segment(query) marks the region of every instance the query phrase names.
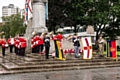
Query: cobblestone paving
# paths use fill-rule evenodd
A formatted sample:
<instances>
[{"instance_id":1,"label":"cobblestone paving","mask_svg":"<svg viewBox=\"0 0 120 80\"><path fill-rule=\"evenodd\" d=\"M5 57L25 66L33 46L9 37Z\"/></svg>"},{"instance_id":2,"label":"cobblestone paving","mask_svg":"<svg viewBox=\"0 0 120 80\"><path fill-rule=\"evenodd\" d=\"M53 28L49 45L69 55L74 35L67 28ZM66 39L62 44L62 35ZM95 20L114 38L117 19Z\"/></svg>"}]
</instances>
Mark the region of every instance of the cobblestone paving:
<instances>
[{"instance_id":1,"label":"cobblestone paving","mask_svg":"<svg viewBox=\"0 0 120 80\"><path fill-rule=\"evenodd\" d=\"M64 71L46 72L30 73L15 74L5 75L0 75L0 80L120 80L120 68L104 68L106 69L102 68L104 69L94 69L84 70L80 70Z\"/></svg>"}]
</instances>

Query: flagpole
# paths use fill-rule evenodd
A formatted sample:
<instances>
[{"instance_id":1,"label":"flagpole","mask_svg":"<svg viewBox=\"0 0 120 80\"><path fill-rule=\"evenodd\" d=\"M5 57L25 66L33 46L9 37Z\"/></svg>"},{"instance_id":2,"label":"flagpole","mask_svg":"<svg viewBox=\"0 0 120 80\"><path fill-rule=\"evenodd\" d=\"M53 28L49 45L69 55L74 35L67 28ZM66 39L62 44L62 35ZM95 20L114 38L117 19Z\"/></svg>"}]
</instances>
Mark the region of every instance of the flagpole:
<instances>
[{"instance_id":1,"label":"flagpole","mask_svg":"<svg viewBox=\"0 0 120 80\"><path fill-rule=\"evenodd\" d=\"M116 62L118 62L117 50L117 41L116 44Z\"/></svg>"}]
</instances>

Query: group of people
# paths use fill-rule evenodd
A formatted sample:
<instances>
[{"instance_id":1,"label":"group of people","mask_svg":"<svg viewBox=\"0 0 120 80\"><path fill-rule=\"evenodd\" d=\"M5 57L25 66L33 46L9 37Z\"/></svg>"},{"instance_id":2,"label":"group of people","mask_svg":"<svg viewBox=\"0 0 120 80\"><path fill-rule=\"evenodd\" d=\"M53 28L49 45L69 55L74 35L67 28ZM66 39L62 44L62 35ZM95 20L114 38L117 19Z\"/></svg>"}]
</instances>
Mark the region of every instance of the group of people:
<instances>
[{"instance_id":1,"label":"group of people","mask_svg":"<svg viewBox=\"0 0 120 80\"><path fill-rule=\"evenodd\" d=\"M41 53L39 54L45 53L46 60L47 59L49 59L50 45L51 47L50 43L50 40L59 40L61 42L62 39L63 39L63 36L61 34L53 35L53 32L49 33L39 33L35 34L33 31L33 36L31 40L32 53ZM62 50L62 43L61 43L60 42L60 47Z\"/></svg>"},{"instance_id":2,"label":"group of people","mask_svg":"<svg viewBox=\"0 0 120 80\"><path fill-rule=\"evenodd\" d=\"M39 33L35 34L33 31L33 36L31 40L32 53L44 53L43 50L45 45L46 60L47 59L49 59L49 55L50 43L50 35L47 33Z\"/></svg>"},{"instance_id":3,"label":"group of people","mask_svg":"<svg viewBox=\"0 0 120 80\"><path fill-rule=\"evenodd\" d=\"M10 36L11 37L6 40L4 35L3 38L0 38L0 44L2 47L2 53L3 59L4 57L6 54L5 55L6 48L10 47L10 53L14 53L13 52L17 54L15 55L23 56L24 58L25 54L25 49L27 46L27 42L26 38L22 35L18 35L14 37ZM13 50L14 47L14 52Z\"/></svg>"},{"instance_id":4,"label":"group of people","mask_svg":"<svg viewBox=\"0 0 120 80\"><path fill-rule=\"evenodd\" d=\"M49 59L50 43L50 40L59 40L60 42L60 49L62 49L62 44L61 42L64 37L63 38L62 34L58 33L57 35L53 35L53 33L37 33L37 34L34 32L32 33L33 37L31 39L31 45L32 53L45 53L46 59ZM4 58L5 54L5 49L8 47L10 47L10 53L13 53L13 47L14 49L14 53L16 53L16 55L23 56L24 58L25 54L25 50L27 46L27 41L25 37L23 36L25 35L18 35L14 37L9 36L11 37L7 40L6 40L4 36L2 37L4 38L0 39L0 44L2 47L2 55ZM78 34L75 34L71 37L66 39L69 40L70 38L73 43L74 49L74 57L77 58L79 57L79 47L81 46L80 42L80 38L76 35ZM104 40L101 35L98 40L99 48L100 56L103 56L104 48L104 42L103 44ZM44 49L46 50L43 50Z\"/></svg>"}]
</instances>

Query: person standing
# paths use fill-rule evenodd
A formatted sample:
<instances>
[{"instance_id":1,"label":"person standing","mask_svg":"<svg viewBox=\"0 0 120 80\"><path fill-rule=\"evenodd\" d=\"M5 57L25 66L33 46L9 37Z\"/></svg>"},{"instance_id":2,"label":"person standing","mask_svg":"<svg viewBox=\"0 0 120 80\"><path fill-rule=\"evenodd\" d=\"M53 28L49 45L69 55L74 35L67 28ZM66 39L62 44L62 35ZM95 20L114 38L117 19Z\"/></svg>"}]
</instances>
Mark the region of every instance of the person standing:
<instances>
[{"instance_id":1,"label":"person standing","mask_svg":"<svg viewBox=\"0 0 120 80\"><path fill-rule=\"evenodd\" d=\"M2 61L4 62L5 51L6 47L8 47L5 37L4 35L2 40L1 38L2 51L3 60Z\"/></svg>"},{"instance_id":2,"label":"person standing","mask_svg":"<svg viewBox=\"0 0 120 80\"><path fill-rule=\"evenodd\" d=\"M75 55L74 53L75 58L76 58L80 57L78 56L80 44L79 41L77 34L74 34L72 41L73 41L74 45L74 51Z\"/></svg>"},{"instance_id":3,"label":"person standing","mask_svg":"<svg viewBox=\"0 0 120 80\"><path fill-rule=\"evenodd\" d=\"M10 49L10 53L13 53L14 41L14 39L11 35L9 39L8 38L8 42Z\"/></svg>"},{"instance_id":4,"label":"person standing","mask_svg":"<svg viewBox=\"0 0 120 80\"><path fill-rule=\"evenodd\" d=\"M40 37L38 33L37 32L36 37L35 35L33 42L34 40L34 48L35 46L34 50L35 48L35 53L37 53L37 55L40 51L41 38Z\"/></svg>"},{"instance_id":5,"label":"person standing","mask_svg":"<svg viewBox=\"0 0 120 80\"><path fill-rule=\"evenodd\" d=\"M25 50L27 45L27 41L23 35L20 35L19 40L19 55L23 57L25 56Z\"/></svg>"},{"instance_id":6,"label":"person standing","mask_svg":"<svg viewBox=\"0 0 120 80\"><path fill-rule=\"evenodd\" d=\"M15 47L14 51L16 55L19 55L19 51L18 47L19 43L19 35L16 35L14 39L15 40L14 43L14 49Z\"/></svg>"},{"instance_id":7,"label":"person standing","mask_svg":"<svg viewBox=\"0 0 120 80\"><path fill-rule=\"evenodd\" d=\"M102 37L102 35L100 35L98 41L99 48L100 56L100 57L104 57L104 47L105 41Z\"/></svg>"},{"instance_id":8,"label":"person standing","mask_svg":"<svg viewBox=\"0 0 120 80\"><path fill-rule=\"evenodd\" d=\"M45 52L46 59L49 59L49 55L50 45L50 37L47 33L44 38L44 40Z\"/></svg>"},{"instance_id":9,"label":"person standing","mask_svg":"<svg viewBox=\"0 0 120 80\"><path fill-rule=\"evenodd\" d=\"M43 53L44 45L44 38L47 34L48 33L43 33L40 35L41 41L40 48L40 52Z\"/></svg>"}]
</instances>

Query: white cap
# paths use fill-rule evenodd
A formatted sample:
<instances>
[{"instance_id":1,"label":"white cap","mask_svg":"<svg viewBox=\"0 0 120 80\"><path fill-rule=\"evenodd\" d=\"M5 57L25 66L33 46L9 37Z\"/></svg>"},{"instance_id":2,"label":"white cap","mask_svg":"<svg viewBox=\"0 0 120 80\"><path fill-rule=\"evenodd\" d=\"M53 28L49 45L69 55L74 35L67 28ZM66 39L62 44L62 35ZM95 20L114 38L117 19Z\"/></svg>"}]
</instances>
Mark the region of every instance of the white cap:
<instances>
[{"instance_id":1,"label":"white cap","mask_svg":"<svg viewBox=\"0 0 120 80\"><path fill-rule=\"evenodd\" d=\"M33 30L32 35L35 35L37 33L34 31Z\"/></svg>"}]
</instances>

